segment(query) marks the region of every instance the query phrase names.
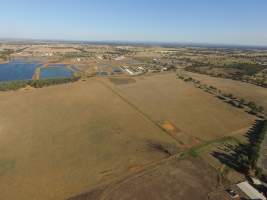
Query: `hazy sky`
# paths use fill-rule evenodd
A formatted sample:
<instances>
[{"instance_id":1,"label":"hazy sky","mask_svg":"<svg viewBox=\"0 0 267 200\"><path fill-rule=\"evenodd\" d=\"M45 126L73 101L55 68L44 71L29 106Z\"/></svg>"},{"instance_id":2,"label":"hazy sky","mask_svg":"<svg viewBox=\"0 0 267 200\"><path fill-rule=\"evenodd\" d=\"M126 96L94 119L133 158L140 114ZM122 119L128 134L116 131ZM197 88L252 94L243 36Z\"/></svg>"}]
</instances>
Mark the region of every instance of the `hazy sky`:
<instances>
[{"instance_id":1,"label":"hazy sky","mask_svg":"<svg viewBox=\"0 0 267 200\"><path fill-rule=\"evenodd\" d=\"M54 39L87 40L109 40L152 41L216 43L235 44L267 45L267 0L0 0L0 38Z\"/></svg>"}]
</instances>

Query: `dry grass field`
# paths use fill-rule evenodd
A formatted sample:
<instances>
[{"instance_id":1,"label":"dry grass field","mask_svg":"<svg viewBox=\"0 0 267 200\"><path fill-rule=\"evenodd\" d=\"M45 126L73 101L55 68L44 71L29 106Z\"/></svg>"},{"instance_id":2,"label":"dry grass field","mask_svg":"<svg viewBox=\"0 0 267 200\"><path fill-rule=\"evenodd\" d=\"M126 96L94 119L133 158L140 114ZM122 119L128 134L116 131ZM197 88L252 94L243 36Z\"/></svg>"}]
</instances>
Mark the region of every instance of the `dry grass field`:
<instances>
[{"instance_id":1,"label":"dry grass field","mask_svg":"<svg viewBox=\"0 0 267 200\"><path fill-rule=\"evenodd\" d=\"M186 72L188 75L196 79L201 81L202 83L216 87L225 93L230 93L239 98L243 98L247 101L253 101L258 105L263 106L265 109L265 113L267 113L267 92L266 88L261 87L251 84L243 82L227 79L212 77L211 77L207 75L198 74L196 73Z\"/></svg>"},{"instance_id":2,"label":"dry grass field","mask_svg":"<svg viewBox=\"0 0 267 200\"><path fill-rule=\"evenodd\" d=\"M104 182L114 180L122 176L140 171L152 163L157 162L192 146L224 137L242 133L253 123L254 118L242 111L220 101L212 96L177 79L174 73L149 76L114 78L93 78L86 81L40 89L0 93L0 154L0 190L1 198L9 200L62 200L86 192ZM212 188L214 179L212 174L211 180L201 180L206 171L197 172L201 167L206 165L196 161L184 161L180 164L176 162L158 172L164 176L172 176L171 172L166 169L178 168L173 172L176 178L181 176L185 179L190 176L189 182L184 187L180 195L182 199L194 188L207 184L207 188L200 194L203 196ZM143 179L148 188L152 187L161 189L161 178L155 179L155 185L149 183L149 175ZM137 179L132 183L139 193L143 191L138 185L142 179ZM122 191L130 191L131 187L127 183ZM132 196L127 196L125 192L121 199L131 199ZM179 179L174 179L166 185L176 183ZM119 193L114 193L113 200L120 196Z\"/></svg>"},{"instance_id":3,"label":"dry grass field","mask_svg":"<svg viewBox=\"0 0 267 200\"><path fill-rule=\"evenodd\" d=\"M166 144L176 146L175 141L156 126L141 115L99 82L92 80L90 81L46 88L38 90L0 93L0 109L2 114L0 118L0 181L1 199L16 200L60 200L78 194L99 183L138 169L147 164L167 157L164 153L152 149L148 142Z\"/></svg>"},{"instance_id":4,"label":"dry grass field","mask_svg":"<svg viewBox=\"0 0 267 200\"><path fill-rule=\"evenodd\" d=\"M193 146L205 141L209 141L218 138L242 133L252 124L255 118L245 113L241 110L232 107L224 103L210 95L200 90L177 79L174 73L168 73L170 74L157 75L135 78L135 83L130 79L130 84L118 84L112 80L111 81L112 86L125 98L129 100L133 104L140 110L146 114L151 120L157 123L178 141L182 146L187 147Z\"/></svg>"},{"instance_id":5,"label":"dry grass field","mask_svg":"<svg viewBox=\"0 0 267 200\"><path fill-rule=\"evenodd\" d=\"M191 200L206 200L211 189L215 189L217 185L217 174L208 164L199 159L189 159L180 161L175 158L171 158L159 164L141 172L133 175L127 178L114 183L98 187L88 192L69 199L70 200L93 200L97 199L108 200L131 200L135 199L142 200L146 200L150 199L157 200L172 200L176 199ZM196 191L198 192L191 192Z\"/></svg>"}]
</instances>

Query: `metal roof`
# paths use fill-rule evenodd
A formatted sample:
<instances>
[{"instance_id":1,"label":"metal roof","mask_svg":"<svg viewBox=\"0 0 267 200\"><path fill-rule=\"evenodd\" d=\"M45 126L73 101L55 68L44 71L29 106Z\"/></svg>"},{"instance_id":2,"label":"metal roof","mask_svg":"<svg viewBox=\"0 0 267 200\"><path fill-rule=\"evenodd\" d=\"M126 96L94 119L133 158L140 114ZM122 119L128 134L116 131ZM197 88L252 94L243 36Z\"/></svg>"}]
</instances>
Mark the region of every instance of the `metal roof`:
<instances>
[{"instance_id":1,"label":"metal roof","mask_svg":"<svg viewBox=\"0 0 267 200\"><path fill-rule=\"evenodd\" d=\"M261 181L255 178L251 178L253 182L254 185L262 185Z\"/></svg>"},{"instance_id":2,"label":"metal roof","mask_svg":"<svg viewBox=\"0 0 267 200\"><path fill-rule=\"evenodd\" d=\"M246 181L238 184L237 185L250 199L255 200L266 200L265 196L259 192Z\"/></svg>"}]
</instances>

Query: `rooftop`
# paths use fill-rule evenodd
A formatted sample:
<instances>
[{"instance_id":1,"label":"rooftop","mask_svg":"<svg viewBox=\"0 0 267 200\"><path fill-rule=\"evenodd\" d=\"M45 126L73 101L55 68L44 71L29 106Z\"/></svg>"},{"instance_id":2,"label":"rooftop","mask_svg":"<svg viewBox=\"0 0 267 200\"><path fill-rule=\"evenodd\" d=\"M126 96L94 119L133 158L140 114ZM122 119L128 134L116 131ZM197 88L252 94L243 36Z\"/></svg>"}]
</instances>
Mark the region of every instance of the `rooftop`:
<instances>
[{"instance_id":1,"label":"rooftop","mask_svg":"<svg viewBox=\"0 0 267 200\"><path fill-rule=\"evenodd\" d=\"M250 199L255 200L266 200L265 196L264 195L260 193L246 181L238 184L237 185Z\"/></svg>"}]
</instances>

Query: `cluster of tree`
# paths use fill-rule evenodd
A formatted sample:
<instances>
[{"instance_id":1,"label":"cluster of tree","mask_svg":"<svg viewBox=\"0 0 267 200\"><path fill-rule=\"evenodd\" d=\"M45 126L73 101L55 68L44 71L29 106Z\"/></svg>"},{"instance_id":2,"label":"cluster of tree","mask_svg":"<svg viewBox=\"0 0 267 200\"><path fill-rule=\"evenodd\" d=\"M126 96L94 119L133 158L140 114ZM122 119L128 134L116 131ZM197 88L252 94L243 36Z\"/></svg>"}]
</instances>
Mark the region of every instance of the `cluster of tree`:
<instances>
[{"instance_id":1,"label":"cluster of tree","mask_svg":"<svg viewBox=\"0 0 267 200\"><path fill-rule=\"evenodd\" d=\"M232 105L238 108L244 108L244 106L245 106L250 109L249 113L254 115L258 115L259 117L262 116L257 114L263 114L264 112L264 108L262 106L258 106L255 102L251 101L247 102L243 99L239 99L237 98L232 94L227 94L221 93L222 100L223 99L227 98L231 100L228 100L227 102Z\"/></svg>"},{"instance_id":2,"label":"cluster of tree","mask_svg":"<svg viewBox=\"0 0 267 200\"><path fill-rule=\"evenodd\" d=\"M79 77L73 77L71 78L64 78L52 79L34 80L17 81L13 81L0 83L0 91L4 91L17 90L24 87L29 86L36 88L40 88L45 87L52 85L62 84L72 82L78 81L81 78Z\"/></svg>"},{"instance_id":3,"label":"cluster of tree","mask_svg":"<svg viewBox=\"0 0 267 200\"><path fill-rule=\"evenodd\" d=\"M120 49L122 48L118 49L117 47L117 51L121 54L119 55L126 55L131 53L133 52L127 49Z\"/></svg>"},{"instance_id":4,"label":"cluster of tree","mask_svg":"<svg viewBox=\"0 0 267 200\"><path fill-rule=\"evenodd\" d=\"M264 77L259 78L259 77L255 78L255 75L260 72L267 68L267 66L257 64L245 63L235 63L231 64L215 65L209 63L193 62L191 66L186 67L185 70L197 73L213 76L213 77L226 78L240 81L247 82L263 87L267 87L266 80ZM208 72L213 68L222 68L231 69L235 69L238 70L230 73L220 73Z\"/></svg>"},{"instance_id":5,"label":"cluster of tree","mask_svg":"<svg viewBox=\"0 0 267 200\"><path fill-rule=\"evenodd\" d=\"M250 76L254 75L263 70L267 67L266 66L257 64L247 63L236 63L228 64L216 65L209 63L205 63L194 61L191 66L186 68L187 70L192 71L200 71L199 68L204 67L209 67L209 69L216 68L226 68L237 69L241 71L240 75L246 75Z\"/></svg>"},{"instance_id":6,"label":"cluster of tree","mask_svg":"<svg viewBox=\"0 0 267 200\"><path fill-rule=\"evenodd\" d=\"M85 53L89 52L87 51L83 48L78 48L74 47L73 49L77 50L84 53Z\"/></svg>"},{"instance_id":7,"label":"cluster of tree","mask_svg":"<svg viewBox=\"0 0 267 200\"><path fill-rule=\"evenodd\" d=\"M264 109L262 106L260 106L256 105L256 103L252 101L251 101L247 103L247 106L250 108L252 113L263 113Z\"/></svg>"},{"instance_id":8,"label":"cluster of tree","mask_svg":"<svg viewBox=\"0 0 267 200\"><path fill-rule=\"evenodd\" d=\"M235 63L233 64L223 65L224 68L231 68L241 70L244 75L252 76L266 68L265 66L256 64L240 63Z\"/></svg>"},{"instance_id":9,"label":"cluster of tree","mask_svg":"<svg viewBox=\"0 0 267 200\"><path fill-rule=\"evenodd\" d=\"M68 52L64 54L61 54L61 57L64 59L79 58L77 57L84 58L90 57L94 56L94 53L92 52L82 51L80 52Z\"/></svg>"},{"instance_id":10,"label":"cluster of tree","mask_svg":"<svg viewBox=\"0 0 267 200\"><path fill-rule=\"evenodd\" d=\"M182 80L186 82L192 82L194 79L190 77L185 76L178 74L177 73L177 78Z\"/></svg>"}]
</instances>

